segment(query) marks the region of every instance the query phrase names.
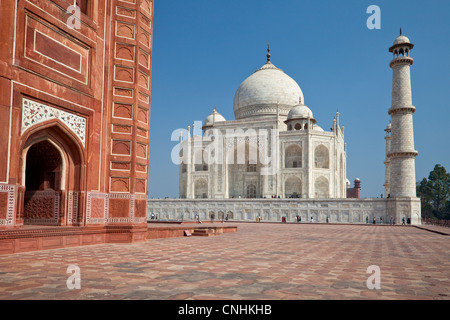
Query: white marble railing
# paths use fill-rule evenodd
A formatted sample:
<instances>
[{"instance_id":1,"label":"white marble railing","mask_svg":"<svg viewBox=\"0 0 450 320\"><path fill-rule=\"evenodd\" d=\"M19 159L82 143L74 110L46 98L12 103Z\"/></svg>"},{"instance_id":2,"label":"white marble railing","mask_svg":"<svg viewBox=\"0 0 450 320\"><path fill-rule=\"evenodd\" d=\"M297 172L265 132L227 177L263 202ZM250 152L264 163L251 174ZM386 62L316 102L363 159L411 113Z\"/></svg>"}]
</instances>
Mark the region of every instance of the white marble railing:
<instances>
[{"instance_id":1,"label":"white marble railing","mask_svg":"<svg viewBox=\"0 0 450 320\"><path fill-rule=\"evenodd\" d=\"M213 213L216 220L228 216L228 220L241 221L255 221L259 215L263 221L281 221L284 216L287 222L295 222L299 215L302 222L309 222L312 216L314 222L326 222L328 217L329 223L373 223L373 218L378 224L381 220L385 224L391 223L391 217L387 213L387 199L381 198L366 198L362 199L325 199L321 200L301 199L197 199L193 200L183 199L148 199L148 219L155 218L167 220L195 219L197 213L201 220L209 220ZM395 217L392 217L392 222L401 223L401 221L395 221Z\"/></svg>"}]
</instances>

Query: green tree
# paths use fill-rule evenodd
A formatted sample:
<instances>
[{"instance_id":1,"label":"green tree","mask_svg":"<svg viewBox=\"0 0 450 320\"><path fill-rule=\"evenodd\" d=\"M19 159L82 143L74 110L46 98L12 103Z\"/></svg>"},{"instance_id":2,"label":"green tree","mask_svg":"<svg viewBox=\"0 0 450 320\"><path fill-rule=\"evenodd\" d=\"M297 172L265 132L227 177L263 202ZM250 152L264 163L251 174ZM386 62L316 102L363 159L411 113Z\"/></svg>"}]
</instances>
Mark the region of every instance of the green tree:
<instances>
[{"instance_id":1,"label":"green tree","mask_svg":"<svg viewBox=\"0 0 450 320\"><path fill-rule=\"evenodd\" d=\"M431 188L431 187L427 178L423 178L417 185L416 192L417 190L417 195L421 200L421 207L422 217L425 218L432 218L434 217L433 212L433 208L431 204L431 198L432 200L431 193L432 195Z\"/></svg>"},{"instance_id":2,"label":"green tree","mask_svg":"<svg viewBox=\"0 0 450 320\"><path fill-rule=\"evenodd\" d=\"M430 172L428 179L424 178L417 185L417 196L421 198L422 212L423 217L443 219L450 219L450 175L442 165L436 164L433 171Z\"/></svg>"}]
</instances>

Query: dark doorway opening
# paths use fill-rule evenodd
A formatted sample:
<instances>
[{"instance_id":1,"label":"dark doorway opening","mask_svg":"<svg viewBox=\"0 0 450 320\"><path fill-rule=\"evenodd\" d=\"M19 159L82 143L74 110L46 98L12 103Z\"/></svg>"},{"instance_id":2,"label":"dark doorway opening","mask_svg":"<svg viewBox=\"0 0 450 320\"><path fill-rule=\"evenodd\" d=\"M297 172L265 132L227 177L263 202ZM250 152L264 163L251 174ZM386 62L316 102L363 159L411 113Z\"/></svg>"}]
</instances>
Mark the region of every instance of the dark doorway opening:
<instances>
[{"instance_id":1,"label":"dark doorway opening","mask_svg":"<svg viewBox=\"0 0 450 320\"><path fill-rule=\"evenodd\" d=\"M59 213L61 199L62 181L62 158L60 153L56 147L47 140L38 142L31 146L27 152L26 161L25 182L26 190L24 202L24 224L55 225L59 225Z\"/></svg>"}]
</instances>

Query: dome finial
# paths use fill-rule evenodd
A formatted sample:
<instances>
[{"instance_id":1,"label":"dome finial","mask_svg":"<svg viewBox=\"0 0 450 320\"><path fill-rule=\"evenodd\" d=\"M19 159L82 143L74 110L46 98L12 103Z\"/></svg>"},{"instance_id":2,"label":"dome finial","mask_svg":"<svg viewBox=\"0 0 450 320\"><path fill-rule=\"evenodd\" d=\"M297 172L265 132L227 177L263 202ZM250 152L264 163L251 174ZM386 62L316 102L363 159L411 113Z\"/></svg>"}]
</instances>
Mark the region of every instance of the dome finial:
<instances>
[{"instance_id":1,"label":"dome finial","mask_svg":"<svg viewBox=\"0 0 450 320\"><path fill-rule=\"evenodd\" d=\"M270 56L271 58L270 49L270 44L268 44L268 46L267 53L268 51L267 56L267 62L270 62Z\"/></svg>"},{"instance_id":2,"label":"dome finial","mask_svg":"<svg viewBox=\"0 0 450 320\"><path fill-rule=\"evenodd\" d=\"M400 28L400 35L402 35L402 28Z\"/></svg>"}]
</instances>

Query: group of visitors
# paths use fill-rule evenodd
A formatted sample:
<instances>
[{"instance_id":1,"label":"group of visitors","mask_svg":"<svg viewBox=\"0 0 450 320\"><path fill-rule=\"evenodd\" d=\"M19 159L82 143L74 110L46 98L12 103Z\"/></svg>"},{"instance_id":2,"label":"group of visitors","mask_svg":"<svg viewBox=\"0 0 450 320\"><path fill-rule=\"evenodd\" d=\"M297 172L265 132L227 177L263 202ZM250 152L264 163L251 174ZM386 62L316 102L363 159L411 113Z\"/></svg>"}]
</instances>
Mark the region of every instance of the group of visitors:
<instances>
[{"instance_id":1,"label":"group of visitors","mask_svg":"<svg viewBox=\"0 0 450 320\"><path fill-rule=\"evenodd\" d=\"M299 215L297 215L296 218L296 222L299 223L302 221L302 217ZM314 223L314 218L315 217L311 216L310 221L310 223ZM327 218L327 224L329 221L327 216Z\"/></svg>"},{"instance_id":2,"label":"group of visitors","mask_svg":"<svg viewBox=\"0 0 450 320\"><path fill-rule=\"evenodd\" d=\"M402 217L402 225L410 224L410 219L405 219L405 217ZM389 218L389 223L390 225L394 225L395 223L395 219L392 217ZM373 217L372 224L377 224L377 220L376 217ZM383 218L381 215L379 219L379 224L383 224ZM366 216L366 224L369 224L369 218L370 217Z\"/></svg>"}]
</instances>

